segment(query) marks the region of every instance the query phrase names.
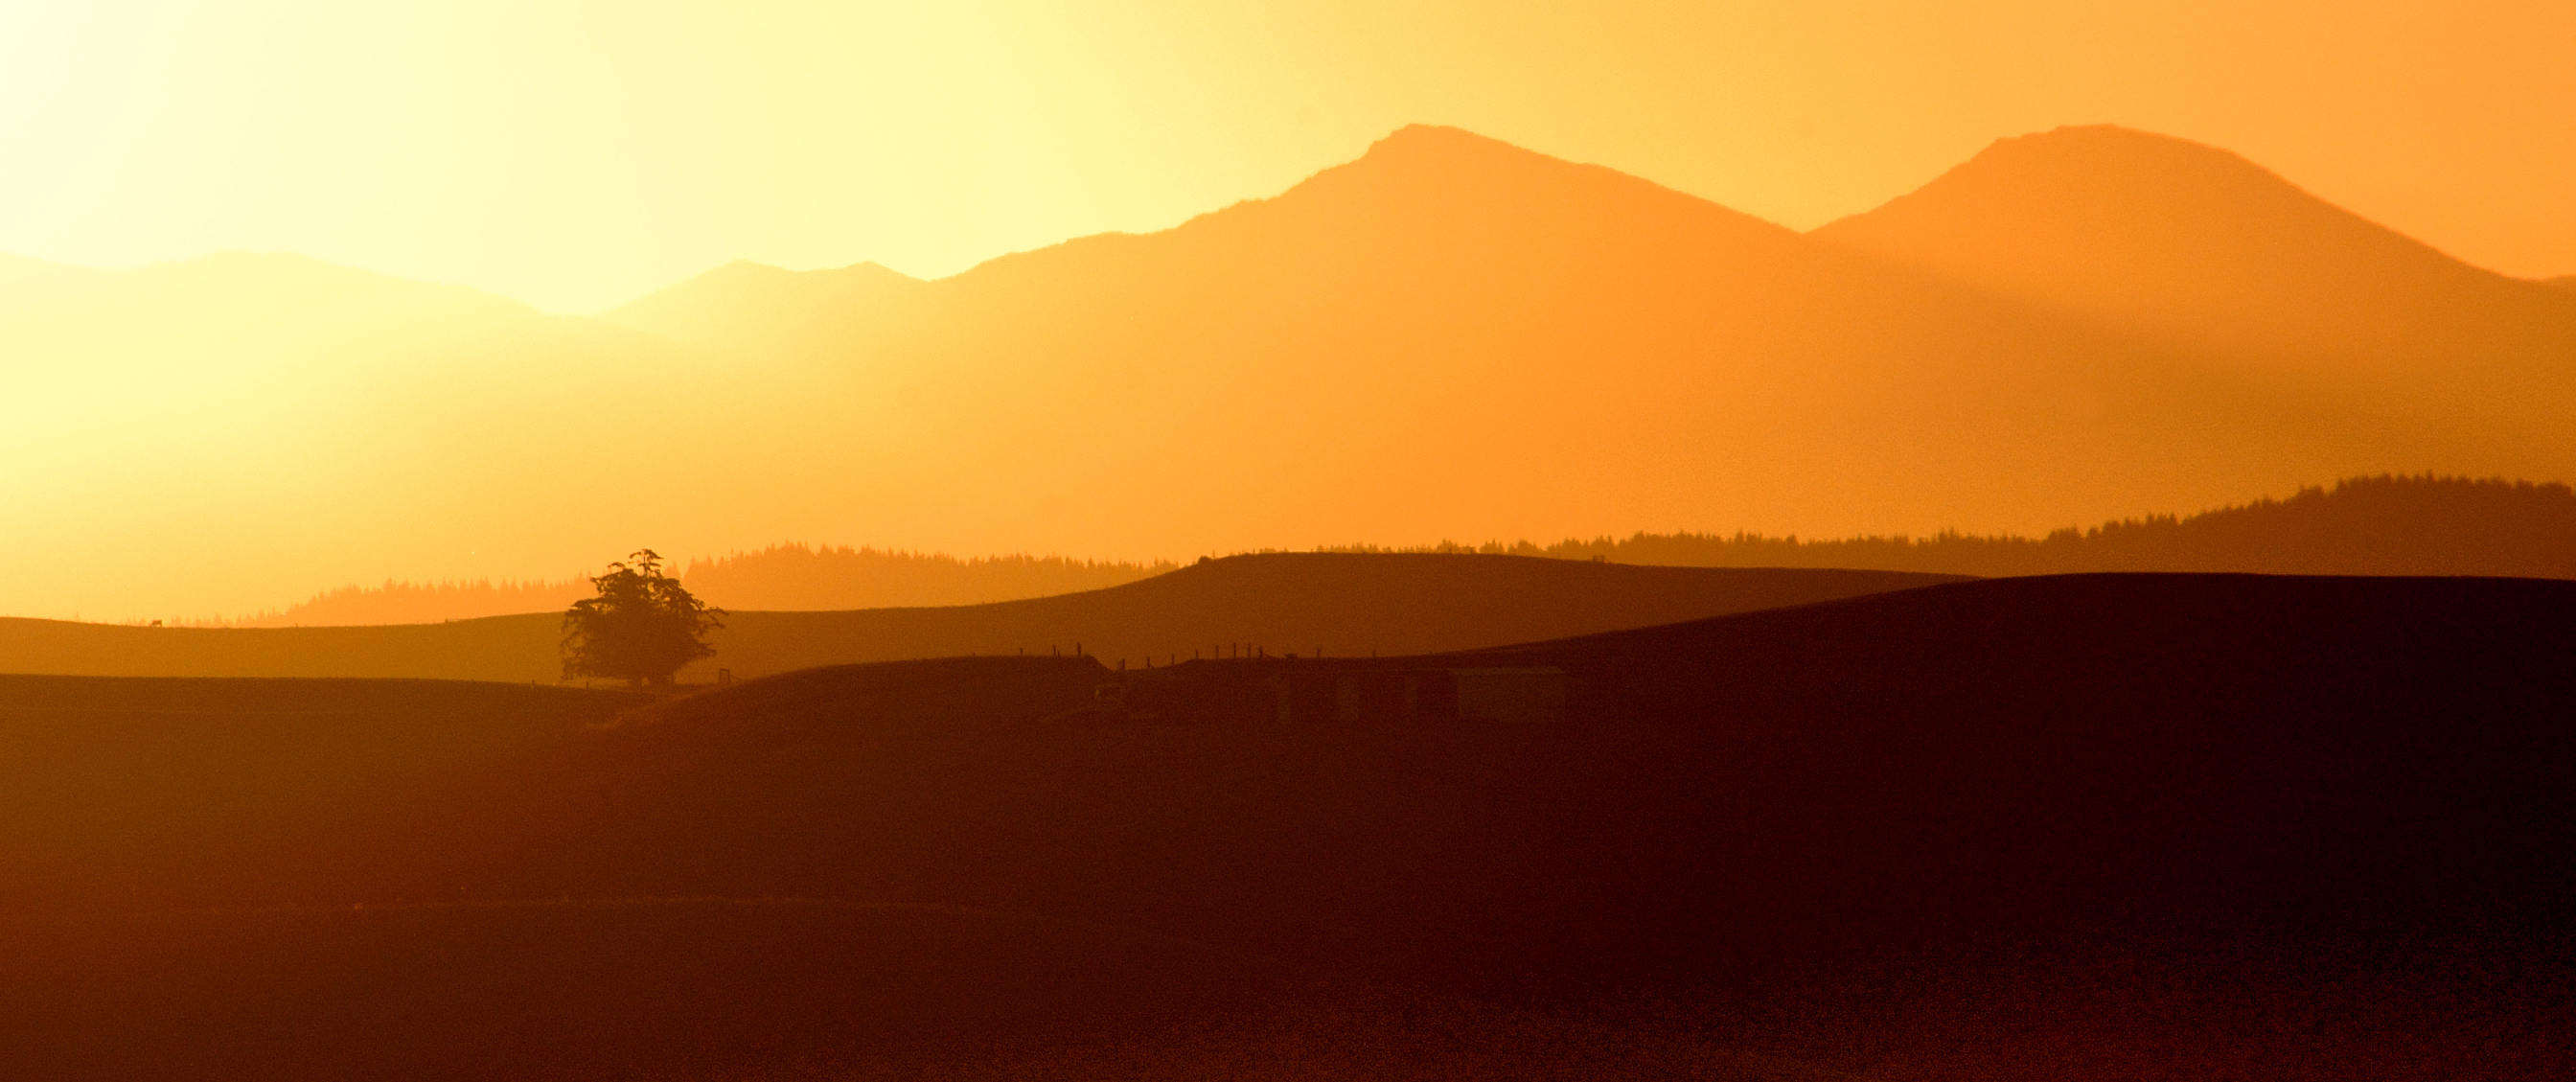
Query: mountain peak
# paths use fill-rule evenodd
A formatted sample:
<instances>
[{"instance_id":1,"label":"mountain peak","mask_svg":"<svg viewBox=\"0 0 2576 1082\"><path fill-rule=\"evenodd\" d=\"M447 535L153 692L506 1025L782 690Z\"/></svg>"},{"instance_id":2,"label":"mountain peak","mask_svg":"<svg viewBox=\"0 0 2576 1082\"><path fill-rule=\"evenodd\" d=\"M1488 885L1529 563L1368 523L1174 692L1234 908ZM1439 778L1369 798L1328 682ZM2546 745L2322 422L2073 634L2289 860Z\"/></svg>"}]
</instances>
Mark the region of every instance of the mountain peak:
<instances>
[{"instance_id":1,"label":"mountain peak","mask_svg":"<svg viewBox=\"0 0 2576 1082\"><path fill-rule=\"evenodd\" d=\"M1814 231L1819 239L2013 295L2242 351L2284 350L2317 358L2321 372L2345 371L2317 356L2318 351L2397 364L2429 350L2457 354L2463 342L2496 336L2496 328L2536 318L2529 289L2468 265L2318 198L2235 153L2193 141L2108 125L2091 125L2005 138L1910 194Z\"/></svg>"},{"instance_id":2,"label":"mountain peak","mask_svg":"<svg viewBox=\"0 0 2576 1082\"><path fill-rule=\"evenodd\" d=\"M1527 155L1536 153L1502 141L1454 126L1414 123L1399 128L1374 142L1365 156L1470 151L1504 151Z\"/></svg>"},{"instance_id":3,"label":"mountain peak","mask_svg":"<svg viewBox=\"0 0 2576 1082\"><path fill-rule=\"evenodd\" d=\"M1960 168L1970 168L1982 161L1992 166L2008 163L2025 167L2053 162L2068 166L2117 160L2134 165L2149 162L2161 163L2168 168L2190 168L2235 174L2241 179L2287 184L2274 174L2233 151L2189 139L2110 124L2063 125L2050 130L1997 139Z\"/></svg>"},{"instance_id":4,"label":"mountain peak","mask_svg":"<svg viewBox=\"0 0 2576 1082\"><path fill-rule=\"evenodd\" d=\"M1814 231L1820 237L1879 249L1902 233L1980 230L2009 221L2021 227L2079 228L2097 231L2132 230L2155 236L2179 227L2199 231L2241 227L2268 228L2285 215L2309 219L2326 214L2365 224L2234 152L2185 139L2104 124L2066 127L1998 140L1934 180L1871 211L1841 219Z\"/></svg>"},{"instance_id":5,"label":"mountain peak","mask_svg":"<svg viewBox=\"0 0 2576 1082\"><path fill-rule=\"evenodd\" d=\"M1347 172L1371 173L1389 169L1416 174L1446 174L1451 183L1466 184L1539 172L1579 173L1640 188L1660 188L1648 181L1601 166L1570 161L1457 127L1416 123L1398 129L1374 142L1360 158L1322 171L1315 180Z\"/></svg>"},{"instance_id":6,"label":"mountain peak","mask_svg":"<svg viewBox=\"0 0 2576 1082\"><path fill-rule=\"evenodd\" d=\"M1791 234L1781 228L1699 198L1605 166L1570 161L1457 127L1417 123L1404 126L1375 141L1361 157L1323 170L1276 197L1250 203L1280 212L1293 208L1360 223L1391 236L1413 233L1436 220L1464 229L1524 230L1536 221L1591 222L1585 228L1630 229L1713 228L1774 242Z\"/></svg>"}]
</instances>

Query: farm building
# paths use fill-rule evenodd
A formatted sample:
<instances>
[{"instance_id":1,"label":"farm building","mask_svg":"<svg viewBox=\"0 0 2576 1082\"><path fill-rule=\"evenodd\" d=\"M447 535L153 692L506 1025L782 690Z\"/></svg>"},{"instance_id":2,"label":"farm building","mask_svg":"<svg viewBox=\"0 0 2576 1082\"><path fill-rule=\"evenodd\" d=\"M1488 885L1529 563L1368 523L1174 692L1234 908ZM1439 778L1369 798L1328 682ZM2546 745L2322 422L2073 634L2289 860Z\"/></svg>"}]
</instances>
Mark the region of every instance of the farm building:
<instances>
[{"instance_id":1,"label":"farm building","mask_svg":"<svg viewBox=\"0 0 2576 1082\"><path fill-rule=\"evenodd\" d=\"M1284 670L1274 678L1278 720L1286 724L1323 722L1393 724L1464 721L1539 723L1562 721L1565 716L1565 674L1554 666L1396 669Z\"/></svg>"}]
</instances>

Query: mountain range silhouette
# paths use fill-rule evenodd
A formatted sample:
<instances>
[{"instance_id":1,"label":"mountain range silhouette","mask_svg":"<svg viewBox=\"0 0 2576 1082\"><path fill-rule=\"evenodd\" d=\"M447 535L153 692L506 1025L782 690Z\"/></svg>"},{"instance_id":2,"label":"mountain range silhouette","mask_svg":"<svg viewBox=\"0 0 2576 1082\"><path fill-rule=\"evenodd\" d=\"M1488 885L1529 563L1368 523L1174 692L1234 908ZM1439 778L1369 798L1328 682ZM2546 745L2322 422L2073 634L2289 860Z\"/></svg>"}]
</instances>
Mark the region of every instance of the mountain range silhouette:
<instances>
[{"instance_id":1,"label":"mountain range silhouette","mask_svg":"<svg viewBox=\"0 0 2576 1082\"><path fill-rule=\"evenodd\" d=\"M2570 386L2569 344L2576 341L2576 310L2550 289L2483 271L2322 201L2234 154L2186 141L2098 125L2003 140L1927 185L1877 209L1830 223L1814 236L1992 289L2216 351L2240 364L2266 366L2327 396L2354 385L2445 406L2461 431L2513 415L2538 436Z\"/></svg>"},{"instance_id":2,"label":"mountain range silhouette","mask_svg":"<svg viewBox=\"0 0 2576 1082\"><path fill-rule=\"evenodd\" d=\"M1804 235L1637 178L1555 159L1452 128L1413 126L1275 197L1246 201L1158 233L1089 236L924 282L870 264L810 273L734 263L595 318L542 315L514 302L277 256L227 255L128 272L0 264L0 349L15 358L6 452L42 466L5 483L24 580L0 593L0 611L244 611L399 569L411 575L559 574L567 558L626 551L639 536L672 551L721 551L791 539L847 539L926 549L1172 556L1274 545L1464 537L1557 537L1676 528L1806 534L2013 532L2235 502L2340 477L2386 473L2567 479L2576 469L2563 419L2576 401L2576 294L2475 269L2333 207L2224 150L2116 128L2072 128L2006 140L1912 195ZM181 543L226 575L168 566Z\"/></svg>"}]
</instances>

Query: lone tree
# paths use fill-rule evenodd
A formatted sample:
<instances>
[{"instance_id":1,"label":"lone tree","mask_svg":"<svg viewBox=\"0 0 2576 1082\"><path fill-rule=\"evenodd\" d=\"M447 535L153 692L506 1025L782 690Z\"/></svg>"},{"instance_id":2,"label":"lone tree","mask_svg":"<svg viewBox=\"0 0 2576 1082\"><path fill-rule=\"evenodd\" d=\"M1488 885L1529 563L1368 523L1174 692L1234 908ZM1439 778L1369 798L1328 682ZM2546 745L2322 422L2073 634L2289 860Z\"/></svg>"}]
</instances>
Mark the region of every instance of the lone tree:
<instances>
[{"instance_id":1,"label":"lone tree","mask_svg":"<svg viewBox=\"0 0 2576 1082\"><path fill-rule=\"evenodd\" d=\"M662 557L648 548L629 555L629 561L609 564L610 572L593 579L599 595L573 603L562 621L563 676L625 679L634 685L668 685L683 665L715 653L703 636L721 626L722 611L710 608L661 571Z\"/></svg>"}]
</instances>

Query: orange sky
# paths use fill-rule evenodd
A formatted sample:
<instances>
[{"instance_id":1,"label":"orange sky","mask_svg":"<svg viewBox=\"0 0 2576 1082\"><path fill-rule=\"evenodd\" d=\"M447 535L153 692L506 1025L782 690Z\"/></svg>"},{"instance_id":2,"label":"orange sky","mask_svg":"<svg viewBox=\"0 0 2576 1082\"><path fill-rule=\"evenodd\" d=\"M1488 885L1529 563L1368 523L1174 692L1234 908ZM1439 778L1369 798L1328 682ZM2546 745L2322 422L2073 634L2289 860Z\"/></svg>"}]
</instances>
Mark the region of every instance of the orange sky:
<instances>
[{"instance_id":1,"label":"orange sky","mask_svg":"<svg viewBox=\"0 0 2576 1082\"><path fill-rule=\"evenodd\" d=\"M873 260L919 275L949 274L993 255L1101 230L1160 228L1240 198L1273 193L1411 120L1455 124L1551 154L1610 165L1802 229L1907 191L2001 135L2104 120L2236 149L2331 200L2476 263L2525 277L2576 272L2576 4L2553 0L2500 3L1586 3L1194 2L696 3L583 0L11 0L0 12L0 251L93 265L132 265L229 249L293 251L407 277L473 285L561 311L596 311L735 257L806 268Z\"/></svg>"}]
</instances>

